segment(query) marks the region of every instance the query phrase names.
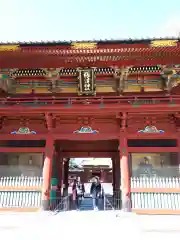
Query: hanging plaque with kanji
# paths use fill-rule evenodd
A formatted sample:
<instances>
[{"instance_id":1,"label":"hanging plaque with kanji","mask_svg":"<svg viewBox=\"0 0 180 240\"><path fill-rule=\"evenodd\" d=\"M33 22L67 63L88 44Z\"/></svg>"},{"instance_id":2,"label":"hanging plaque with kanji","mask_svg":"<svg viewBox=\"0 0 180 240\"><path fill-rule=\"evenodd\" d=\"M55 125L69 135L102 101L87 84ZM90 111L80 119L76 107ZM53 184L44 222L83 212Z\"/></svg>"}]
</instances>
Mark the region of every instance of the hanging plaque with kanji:
<instances>
[{"instance_id":1,"label":"hanging plaque with kanji","mask_svg":"<svg viewBox=\"0 0 180 240\"><path fill-rule=\"evenodd\" d=\"M96 91L95 90L95 78L94 69L78 69L79 88L79 95L95 95Z\"/></svg>"}]
</instances>

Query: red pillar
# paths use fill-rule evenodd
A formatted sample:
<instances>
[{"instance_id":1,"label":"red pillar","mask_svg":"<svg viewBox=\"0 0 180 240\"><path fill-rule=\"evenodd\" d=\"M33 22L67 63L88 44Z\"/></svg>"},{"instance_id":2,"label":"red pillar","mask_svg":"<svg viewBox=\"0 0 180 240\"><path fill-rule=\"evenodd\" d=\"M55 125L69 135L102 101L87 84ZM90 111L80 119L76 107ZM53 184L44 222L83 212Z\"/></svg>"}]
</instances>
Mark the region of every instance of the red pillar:
<instances>
[{"instance_id":1,"label":"red pillar","mask_svg":"<svg viewBox=\"0 0 180 240\"><path fill-rule=\"evenodd\" d=\"M116 168L115 163L116 159L114 157L112 160L112 179L113 193L114 193L116 189L116 185L115 187L116 183L115 176L116 172L115 174Z\"/></svg>"},{"instance_id":2,"label":"red pillar","mask_svg":"<svg viewBox=\"0 0 180 240\"><path fill-rule=\"evenodd\" d=\"M57 152L56 161L58 170L58 174L57 178L58 182L57 191L57 197L60 198L61 198L62 185L63 177L63 157L61 156L61 152Z\"/></svg>"},{"instance_id":3,"label":"red pillar","mask_svg":"<svg viewBox=\"0 0 180 240\"><path fill-rule=\"evenodd\" d=\"M46 148L44 157L43 174L43 180L42 197L42 209L45 210L49 210L50 202L50 194L51 186L52 168L53 161L54 149L54 143L53 139L49 137L49 138L46 139Z\"/></svg>"},{"instance_id":4,"label":"red pillar","mask_svg":"<svg viewBox=\"0 0 180 240\"><path fill-rule=\"evenodd\" d=\"M131 210L130 191L130 178L129 173L128 156L128 149L127 138L125 134L123 133L121 133L120 138L120 145L119 149L120 155L120 159L121 177L121 189L122 207L125 211L129 211Z\"/></svg>"},{"instance_id":5,"label":"red pillar","mask_svg":"<svg viewBox=\"0 0 180 240\"><path fill-rule=\"evenodd\" d=\"M104 182L106 181L105 176L105 172L102 168L101 170L101 174L100 178L101 176L101 181Z\"/></svg>"},{"instance_id":6,"label":"red pillar","mask_svg":"<svg viewBox=\"0 0 180 240\"><path fill-rule=\"evenodd\" d=\"M121 176L120 169L120 164L119 157L117 158L116 156L115 161L115 192L119 192L120 190L120 186L121 178L120 180Z\"/></svg>"},{"instance_id":7,"label":"red pillar","mask_svg":"<svg viewBox=\"0 0 180 240\"><path fill-rule=\"evenodd\" d=\"M180 134L178 134L177 144L179 149L178 154L177 158L178 156L177 164L179 169L180 167Z\"/></svg>"},{"instance_id":8,"label":"red pillar","mask_svg":"<svg viewBox=\"0 0 180 240\"><path fill-rule=\"evenodd\" d=\"M69 183L68 184L69 169L69 159L66 159L65 163L64 161L64 168L63 181L64 185L63 183L63 194L65 197L68 193L68 189Z\"/></svg>"}]
</instances>

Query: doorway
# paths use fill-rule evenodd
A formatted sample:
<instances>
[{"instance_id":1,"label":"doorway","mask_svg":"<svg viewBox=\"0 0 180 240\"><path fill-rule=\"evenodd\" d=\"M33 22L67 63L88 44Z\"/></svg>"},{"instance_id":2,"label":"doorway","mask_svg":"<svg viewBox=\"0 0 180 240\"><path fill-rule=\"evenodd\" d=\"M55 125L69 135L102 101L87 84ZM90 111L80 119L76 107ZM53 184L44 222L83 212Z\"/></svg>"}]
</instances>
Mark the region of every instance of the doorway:
<instances>
[{"instance_id":1,"label":"doorway","mask_svg":"<svg viewBox=\"0 0 180 240\"><path fill-rule=\"evenodd\" d=\"M66 163L65 165L68 169L68 171L64 169L63 179L63 183L69 184L63 187L68 188L68 193L72 193L72 186L73 180L79 177L84 184L86 189L86 193L85 197L90 197L90 191L91 181L93 177L98 177L102 185L105 190L105 194L109 196L110 200L112 200L113 190L117 191L117 187L120 191L120 166L117 165L115 159L118 158L118 164L119 162L118 141L114 140L110 140L100 141L102 140L94 141L96 140L90 141L64 141L56 141L56 152L61 151L61 156L63 156L63 162L69 162L68 167ZM115 166L113 169L113 162ZM113 176L113 172L114 174L116 177Z\"/></svg>"}]
</instances>

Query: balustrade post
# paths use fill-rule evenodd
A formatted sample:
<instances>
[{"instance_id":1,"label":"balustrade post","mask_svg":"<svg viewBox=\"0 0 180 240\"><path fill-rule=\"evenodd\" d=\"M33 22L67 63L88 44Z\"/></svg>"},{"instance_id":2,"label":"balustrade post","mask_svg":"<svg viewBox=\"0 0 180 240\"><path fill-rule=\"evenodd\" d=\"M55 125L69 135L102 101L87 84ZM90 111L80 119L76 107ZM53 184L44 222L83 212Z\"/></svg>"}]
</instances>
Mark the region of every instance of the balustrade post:
<instances>
[{"instance_id":1,"label":"balustrade post","mask_svg":"<svg viewBox=\"0 0 180 240\"><path fill-rule=\"evenodd\" d=\"M42 209L46 211L49 210L50 206L50 196L51 186L52 168L53 161L54 149L54 142L52 138L50 137L46 139L46 146L44 158L43 173L43 179L42 196Z\"/></svg>"}]
</instances>

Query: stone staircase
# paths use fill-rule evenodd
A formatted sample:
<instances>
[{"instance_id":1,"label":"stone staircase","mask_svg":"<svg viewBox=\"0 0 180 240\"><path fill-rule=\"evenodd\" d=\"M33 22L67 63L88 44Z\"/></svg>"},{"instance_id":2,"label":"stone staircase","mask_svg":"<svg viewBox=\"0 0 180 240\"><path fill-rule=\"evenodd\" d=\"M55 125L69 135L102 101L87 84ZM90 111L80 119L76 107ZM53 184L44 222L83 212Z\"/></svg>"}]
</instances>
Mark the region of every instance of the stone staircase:
<instances>
[{"instance_id":1,"label":"stone staircase","mask_svg":"<svg viewBox=\"0 0 180 240\"><path fill-rule=\"evenodd\" d=\"M80 210L81 211L86 211L93 210L93 206L92 199L93 198L87 197L83 199L81 203Z\"/></svg>"},{"instance_id":2,"label":"stone staircase","mask_svg":"<svg viewBox=\"0 0 180 240\"><path fill-rule=\"evenodd\" d=\"M87 197L83 199L80 207L80 211L88 211L93 210L93 205L92 198L88 197ZM99 210L103 210L104 208L103 202L104 204L103 199L100 199L99 202Z\"/></svg>"}]
</instances>

